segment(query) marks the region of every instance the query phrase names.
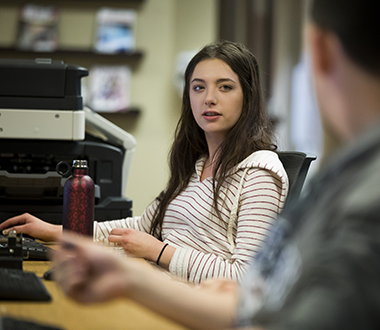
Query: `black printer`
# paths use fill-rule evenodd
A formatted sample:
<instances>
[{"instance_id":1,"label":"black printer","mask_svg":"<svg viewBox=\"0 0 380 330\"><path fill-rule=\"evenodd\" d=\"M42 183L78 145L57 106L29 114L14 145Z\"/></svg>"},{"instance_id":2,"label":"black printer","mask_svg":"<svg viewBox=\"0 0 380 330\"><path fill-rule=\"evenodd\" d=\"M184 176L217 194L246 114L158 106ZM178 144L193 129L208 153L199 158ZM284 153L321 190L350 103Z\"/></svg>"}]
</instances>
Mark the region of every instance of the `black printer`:
<instances>
[{"instance_id":1,"label":"black printer","mask_svg":"<svg viewBox=\"0 0 380 330\"><path fill-rule=\"evenodd\" d=\"M130 165L136 142L133 136L83 105L81 93L81 78L88 75L88 70L82 67L48 59L24 60L0 59L0 223L12 216L28 212L50 223L62 224L63 187L65 180L56 171L57 162L64 161L71 164L73 159L86 159L89 165L90 173L96 186L95 219L101 221L132 216L132 201L125 197L126 188Z\"/></svg>"}]
</instances>

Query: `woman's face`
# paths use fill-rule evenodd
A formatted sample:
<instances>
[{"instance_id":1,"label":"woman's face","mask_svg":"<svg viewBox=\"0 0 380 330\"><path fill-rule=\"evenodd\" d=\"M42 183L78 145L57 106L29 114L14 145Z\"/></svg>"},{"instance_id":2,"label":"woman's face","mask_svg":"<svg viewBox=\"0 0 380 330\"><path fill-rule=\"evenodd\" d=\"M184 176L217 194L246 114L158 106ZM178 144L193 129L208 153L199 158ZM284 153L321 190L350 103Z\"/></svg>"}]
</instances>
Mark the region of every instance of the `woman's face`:
<instances>
[{"instance_id":1,"label":"woman's face","mask_svg":"<svg viewBox=\"0 0 380 330\"><path fill-rule=\"evenodd\" d=\"M223 61L219 59L210 59L201 61L197 64L190 79L190 89L189 93L191 106L194 118L200 127L204 130L208 144L212 141L217 143L221 143L230 129L234 126L240 117L242 112L243 98L243 91L237 74Z\"/></svg>"}]
</instances>

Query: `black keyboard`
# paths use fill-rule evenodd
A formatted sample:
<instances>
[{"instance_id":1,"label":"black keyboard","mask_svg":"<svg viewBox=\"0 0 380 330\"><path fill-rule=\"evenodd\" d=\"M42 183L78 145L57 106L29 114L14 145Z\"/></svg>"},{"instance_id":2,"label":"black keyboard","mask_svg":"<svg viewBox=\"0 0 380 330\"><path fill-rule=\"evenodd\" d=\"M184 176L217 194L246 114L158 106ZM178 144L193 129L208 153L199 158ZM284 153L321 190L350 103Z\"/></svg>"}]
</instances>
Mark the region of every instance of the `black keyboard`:
<instances>
[{"instance_id":1,"label":"black keyboard","mask_svg":"<svg viewBox=\"0 0 380 330\"><path fill-rule=\"evenodd\" d=\"M48 260L48 256L50 252L52 249L38 242L31 238L27 237L22 237L24 238L23 249L23 259L26 260Z\"/></svg>"},{"instance_id":2,"label":"black keyboard","mask_svg":"<svg viewBox=\"0 0 380 330\"><path fill-rule=\"evenodd\" d=\"M51 297L45 286L42 282L34 273L30 272L25 272L19 269L0 268L0 300L16 300L39 301L50 301Z\"/></svg>"},{"instance_id":3,"label":"black keyboard","mask_svg":"<svg viewBox=\"0 0 380 330\"><path fill-rule=\"evenodd\" d=\"M45 324L38 323L31 321L23 319L19 319L12 317L6 316L8 317L0 317L0 330L62 330L64 329L53 326Z\"/></svg>"},{"instance_id":4,"label":"black keyboard","mask_svg":"<svg viewBox=\"0 0 380 330\"><path fill-rule=\"evenodd\" d=\"M23 246L22 244L23 252L23 259L26 260L37 260L44 261L48 260L48 256L50 252L52 249L46 246L41 243L36 241L32 238L23 236ZM6 238L7 236L0 234L0 238ZM0 243L2 246L6 246L6 243Z\"/></svg>"}]
</instances>

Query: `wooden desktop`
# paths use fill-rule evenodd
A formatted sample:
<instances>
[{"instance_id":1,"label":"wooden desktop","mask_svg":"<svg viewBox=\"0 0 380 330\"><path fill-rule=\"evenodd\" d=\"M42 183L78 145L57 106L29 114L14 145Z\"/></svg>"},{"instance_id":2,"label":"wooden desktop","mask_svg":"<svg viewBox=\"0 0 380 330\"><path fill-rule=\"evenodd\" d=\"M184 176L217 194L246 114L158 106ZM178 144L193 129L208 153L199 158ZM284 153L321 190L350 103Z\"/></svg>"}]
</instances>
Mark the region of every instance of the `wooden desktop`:
<instances>
[{"instance_id":1,"label":"wooden desktop","mask_svg":"<svg viewBox=\"0 0 380 330\"><path fill-rule=\"evenodd\" d=\"M183 330L186 329L173 322L127 299L87 305L79 304L66 297L54 281L48 281L42 280L52 297L52 301L48 302L28 302L0 301L0 315L27 319L35 322L48 324L68 330L105 329L130 329L137 330L141 329L158 330L162 329L169 330ZM48 270L51 263L47 261L24 261L23 265L24 271L32 271L38 276L42 278L44 272Z\"/></svg>"}]
</instances>

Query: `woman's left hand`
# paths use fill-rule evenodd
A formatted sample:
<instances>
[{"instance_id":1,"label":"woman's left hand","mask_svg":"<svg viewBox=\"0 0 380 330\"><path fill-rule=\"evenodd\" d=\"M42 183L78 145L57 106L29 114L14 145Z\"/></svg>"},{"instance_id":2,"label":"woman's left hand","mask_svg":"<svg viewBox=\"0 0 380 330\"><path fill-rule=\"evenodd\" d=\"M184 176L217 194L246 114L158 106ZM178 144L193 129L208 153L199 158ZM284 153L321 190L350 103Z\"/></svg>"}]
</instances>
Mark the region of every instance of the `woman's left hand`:
<instances>
[{"instance_id":1,"label":"woman's left hand","mask_svg":"<svg viewBox=\"0 0 380 330\"><path fill-rule=\"evenodd\" d=\"M108 240L110 242L115 243L123 248L125 252L128 256L143 258L152 261L156 261L159 254L164 245L164 243L151 235L134 229L114 228L110 233Z\"/></svg>"}]
</instances>

